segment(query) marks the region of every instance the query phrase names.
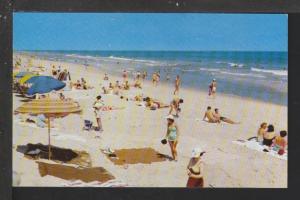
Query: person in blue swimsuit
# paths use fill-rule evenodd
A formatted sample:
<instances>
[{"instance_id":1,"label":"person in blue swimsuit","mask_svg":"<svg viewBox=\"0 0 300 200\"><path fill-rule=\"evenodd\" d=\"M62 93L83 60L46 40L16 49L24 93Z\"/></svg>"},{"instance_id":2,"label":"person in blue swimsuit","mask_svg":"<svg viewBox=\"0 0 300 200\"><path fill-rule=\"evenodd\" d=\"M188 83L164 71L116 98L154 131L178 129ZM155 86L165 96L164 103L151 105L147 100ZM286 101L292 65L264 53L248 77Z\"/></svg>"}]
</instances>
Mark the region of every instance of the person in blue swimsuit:
<instances>
[{"instance_id":1,"label":"person in blue swimsuit","mask_svg":"<svg viewBox=\"0 0 300 200\"><path fill-rule=\"evenodd\" d=\"M178 139L179 133L178 127L175 123L175 121L173 115L168 115L166 118L168 122L167 127L167 133L165 137L167 140L170 146L172 155L174 161L177 161L177 152L176 148L178 143Z\"/></svg>"}]
</instances>

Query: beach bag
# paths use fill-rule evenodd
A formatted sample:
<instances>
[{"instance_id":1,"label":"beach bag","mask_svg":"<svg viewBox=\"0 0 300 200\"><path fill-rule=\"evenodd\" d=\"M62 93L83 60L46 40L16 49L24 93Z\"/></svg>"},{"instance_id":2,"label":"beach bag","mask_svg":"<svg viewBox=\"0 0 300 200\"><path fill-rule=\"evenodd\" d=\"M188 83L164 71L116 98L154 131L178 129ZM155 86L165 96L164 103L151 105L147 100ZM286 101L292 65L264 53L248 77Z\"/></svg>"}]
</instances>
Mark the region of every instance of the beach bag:
<instances>
[{"instance_id":1,"label":"beach bag","mask_svg":"<svg viewBox=\"0 0 300 200\"><path fill-rule=\"evenodd\" d=\"M167 144L167 140L166 139L162 139L161 142L163 145Z\"/></svg>"},{"instance_id":2,"label":"beach bag","mask_svg":"<svg viewBox=\"0 0 300 200\"><path fill-rule=\"evenodd\" d=\"M89 120L84 120L84 128L82 129L87 130L91 130L92 128L93 122Z\"/></svg>"}]
</instances>

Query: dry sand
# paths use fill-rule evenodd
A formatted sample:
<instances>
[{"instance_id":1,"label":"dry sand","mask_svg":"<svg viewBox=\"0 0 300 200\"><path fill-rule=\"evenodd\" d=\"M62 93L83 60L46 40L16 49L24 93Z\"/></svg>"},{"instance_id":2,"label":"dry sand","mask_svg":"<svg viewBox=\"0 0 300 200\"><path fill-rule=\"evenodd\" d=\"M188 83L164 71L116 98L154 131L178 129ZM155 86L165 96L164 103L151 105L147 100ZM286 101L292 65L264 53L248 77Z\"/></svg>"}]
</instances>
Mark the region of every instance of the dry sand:
<instances>
[{"instance_id":1,"label":"dry sand","mask_svg":"<svg viewBox=\"0 0 300 200\"><path fill-rule=\"evenodd\" d=\"M99 138L95 138L95 131L82 131L83 119L88 119L96 123L92 107L95 97L101 93L101 85L103 81L104 74L101 70L90 66L87 69L81 65L43 60L35 58L32 64L45 66L49 71L52 64L59 65L71 71L72 81L83 77L96 89L64 92L66 96L78 101L83 110L82 115L70 115L62 119L54 120L58 128L51 132L53 145L65 148L71 148L78 151L86 151L90 154L93 167L102 167L112 173L114 177L127 183L132 186L145 187L185 187L187 179L186 169L192 149L200 145L207 152L203 158L205 165L205 187L268 187L287 188L287 161L272 157L267 154L249 149L232 143L232 141L239 139L245 139L256 135L259 124L264 121L271 123L275 126L276 132L287 128L287 106L283 106L239 97L231 95L217 94L216 99L208 98L207 93L191 89L181 89L179 96L185 99L180 116L176 121L181 131L178 147L178 162L171 161L155 162L148 164L129 164L128 166L116 165L111 161L100 150L109 147L113 149L152 148L160 153L170 155L169 146L160 143L166 132L166 121L165 117L168 113L168 109L164 109L153 111L138 106L133 102L121 100L118 96L110 95L102 95L105 104L113 106L126 106L123 110L110 111L103 113L102 121L104 130ZM13 170L21 175L20 186L61 186L66 180L49 175L41 177L39 173L38 164L34 161L24 158L23 154L16 151L16 146L31 143L40 143L47 144L47 129L33 127L22 125L17 121L18 116L14 116L13 131ZM154 88L150 82L143 82L143 89L131 89L126 93L131 94L143 93L161 100L166 103L170 102L173 97L172 93L174 88L161 84ZM221 124L211 124L201 121L204 113L208 105L219 108L222 115L243 123L237 125ZM13 96L14 111L22 103L20 97ZM110 75L111 82L122 78ZM71 136L61 140L58 135ZM21 56L24 62L26 56Z\"/></svg>"}]
</instances>

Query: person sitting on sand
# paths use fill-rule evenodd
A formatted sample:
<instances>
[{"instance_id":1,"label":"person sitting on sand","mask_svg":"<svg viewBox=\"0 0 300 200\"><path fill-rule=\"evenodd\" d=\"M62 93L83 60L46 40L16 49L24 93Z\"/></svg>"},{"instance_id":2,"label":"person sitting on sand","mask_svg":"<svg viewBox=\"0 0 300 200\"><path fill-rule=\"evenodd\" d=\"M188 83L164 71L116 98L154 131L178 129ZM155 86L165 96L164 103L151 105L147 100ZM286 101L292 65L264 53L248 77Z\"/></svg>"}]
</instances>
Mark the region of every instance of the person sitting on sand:
<instances>
[{"instance_id":1,"label":"person sitting on sand","mask_svg":"<svg viewBox=\"0 0 300 200\"><path fill-rule=\"evenodd\" d=\"M169 144L171 149L171 153L174 161L177 161L177 152L176 148L178 143L179 134L179 130L177 125L175 124L175 120L173 116L174 115L169 115L166 117L167 121L167 132L165 136L165 140L166 138Z\"/></svg>"},{"instance_id":2,"label":"person sitting on sand","mask_svg":"<svg viewBox=\"0 0 300 200\"><path fill-rule=\"evenodd\" d=\"M183 99L177 98L179 97L173 97L175 98L171 101L170 105L170 109L169 114L173 114L172 113L174 110L176 114L174 115L177 117L179 117L179 115L178 115L181 110L180 109L180 104L183 103Z\"/></svg>"},{"instance_id":3,"label":"person sitting on sand","mask_svg":"<svg viewBox=\"0 0 300 200\"><path fill-rule=\"evenodd\" d=\"M204 187L203 168L203 163L201 157L205 152L200 147L198 148L194 148L192 151L191 159L190 160L187 167L187 171L188 177L189 177L187 182L186 187L191 188L202 188Z\"/></svg>"},{"instance_id":4,"label":"person sitting on sand","mask_svg":"<svg viewBox=\"0 0 300 200\"><path fill-rule=\"evenodd\" d=\"M94 111L95 114L98 127L98 131L103 131L101 119L101 116L102 108L104 105L103 101L100 99L102 98L100 95L96 97L96 100L93 105Z\"/></svg>"},{"instance_id":5,"label":"person sitting on sand","mask_svg":"<svg viewBox=\"0 0 300 200\"><path fill-rule=\"evenodd\" d=\"M274 127L271 123L270 125L268 125L267 131L264 133L263 138L263 145L265 145L271 147L271 146L273 142L274 137L275 139Z\"/></svg>"},{"instance_id":6,"label":"person sitting on sand","mask_svg":"<svg viewBox=\"0 0 300 200\"><path fill-rule=\"evenodd\" d=\"M221 121L231 124L239 124L239 122L235 122L232 120L228 118L224 117L219 114L219 110L220 109L216 108L214 113L213 114L214 118L218 120L217 121L220 123Z\"/></svg>"},{"instance_id":7,"label":"person sitting on sand","mask_svg":"<svg viewBox=\"0 0 300 200\"><path fill-rule=\"evenodd\" d=\"M109 85L109 89L113 89L114 87L112 83L110 81Z\"/></svg>"},{"instance_id":8,"label":"person sitting on sand","mask_svg":"<svg viewBox=\"0 0 300 200\"><path fill-rule=\"evenodd\" d=\"M53 65L52 68L52 75L55 79L56 78L58 73L57 72L56 67L55 69L55 65Z\"/></svg>"},{"instance_id":9,"label":"person sitting on sand","mask_svg":"<svg viewBox=\"0 0 300 200\"><path fill-rule=\"evenodd\" d=\"M262 144L263 140L263 137L266 131L267 127L267 123L265 122L263 122L260 126L259 130L258 128L257 137L257 141Z\"/></svg>"},{"instance_id":10,"label":"person sitting on sand","mask_svg":"<svg viewBox=\"0 0 300 200\"><path fill-rule=\"evenodd\" d=\"M285 150L287 146L287 142L286 138L287 134L287 131L283 130L281 132L280 130L280 135L279 135L274 138L272 146L274 151L276 151L279 155L283 155L285 152Z\"/></svg>"},{"instance_id":11,"label":"person sitting on sand","mask_svg":"<svg viewBox=\"0 0 300 200\"><path fill-rule=\"evenodd\" d=\"M213 112L214 111L212 111L210 106L208 106L203 118L203 121L206 121L212 123L216 123L220 121L214 117ZM206 119L207 117L207 121Z\"/></svg>"},{"instance_id":12,"label":"person sitting on sand","mask_svg":"<svg viewBox=\"0 0 300 200\"><path fill-rule=\"evenodd\" d=\"M141 83L140 79L136 79L136 80L133 86L136 88L142 89Z\"/></svg>"},{"instance_id":13,"label":"person sitting on sand","mask_svg":"<svg viewBox=\"0 0 300 200\"><path fill-rule=\"evenodd\" d=\"M69 101L73 99L70 98L66 98L64 94L63 93L59 93L59 99L65 101Z\"/></svg>"},{"instance_id":14,"label":"person sitting on sand","mask_svg":"<svg viewBox=\"0 0 300 200\"><path fill-rule=\"evenodd\" d=\"M130 88L129 82L130 81L126 80L123 86L124 91L125 90L129 90Z\"/></svg>"},{"instance_id":15,"label":"person sitting on sand","mask_svg":"<svg viewBox=\"0 0 300 200\"><path fill-rule=\"evenodd\" d=\"M77 80L76 84L75 82L74 85L76 89L81 89L82 87L80 80Z\"/></svg>"},{"instance_id":16,"label":"person sitting on sand","mask_svg":"<svg viewBox=\"0 0 300 200\"><path fill-rule=\"evenodd\" d=\"M104 81L109 80L109 78L107 74L105 73L103 80L106 80Z\"/></svg>"}]
</instances>

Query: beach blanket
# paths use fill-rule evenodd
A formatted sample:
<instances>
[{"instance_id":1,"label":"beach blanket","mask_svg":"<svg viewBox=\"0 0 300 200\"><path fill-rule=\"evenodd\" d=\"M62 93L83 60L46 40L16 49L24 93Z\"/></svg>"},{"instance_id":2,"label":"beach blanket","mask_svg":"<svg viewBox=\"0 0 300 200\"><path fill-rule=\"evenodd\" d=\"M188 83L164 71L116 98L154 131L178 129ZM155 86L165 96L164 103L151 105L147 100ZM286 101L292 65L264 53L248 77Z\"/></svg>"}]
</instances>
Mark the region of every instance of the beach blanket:
<instances>
[{"instance_id":1,"label":"beach blanket","mask_svg":"<svg viewBox=\"0 0 300 200\"><path fill-rule=\"evenodd\" d=\"M257 142L258 141L252 140L248 141L244 140L235 140L237 141L233 141L233 143L238 145L243 146L247 148L261 152L269 155L283 160L287 160L287 150L284 155L280 155L276 152L271 149L270 151L267 146L262 145ZM270 152L265 152L264 149L266 149Z\"/></svg>"},{"instance_id":2,"label":"beach blanket","mask_svg":"<svg viewBox=\"0 0 300 200\"><path fill-rule=\"evenodd\" d=\"M69 187L128 187L128 184L125 183L119 180L113 179L115 180L111 180L104 182L95 181L87 183L86 183L80 180L72 181L67 182L62 184L62 186Z\"/></svg>"}]
</instances>

